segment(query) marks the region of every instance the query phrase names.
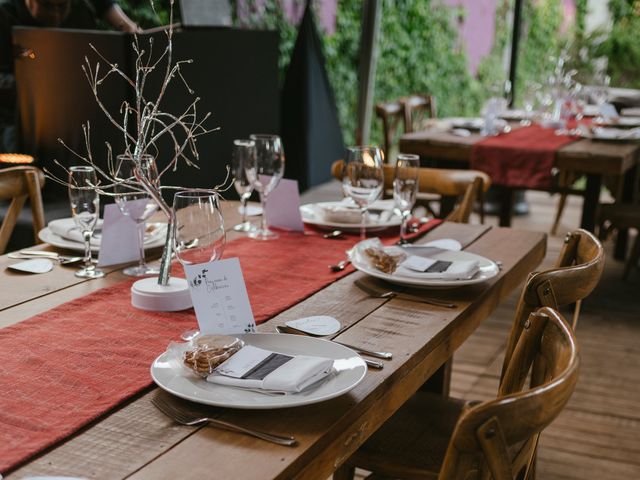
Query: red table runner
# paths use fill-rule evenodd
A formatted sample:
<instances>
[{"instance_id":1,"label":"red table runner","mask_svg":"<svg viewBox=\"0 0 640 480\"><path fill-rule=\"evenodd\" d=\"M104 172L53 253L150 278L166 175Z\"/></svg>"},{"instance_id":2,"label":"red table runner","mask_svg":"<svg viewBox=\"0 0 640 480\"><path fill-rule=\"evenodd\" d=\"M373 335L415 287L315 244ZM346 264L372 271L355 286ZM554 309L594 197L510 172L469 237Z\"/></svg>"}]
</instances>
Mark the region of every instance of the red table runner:
<instances>
[{"instance_id":1,"label":"red table runner","mask_svg":"<svg viewBox=\"0 0 640 480\"><path fill-rule=\"evenodd\" d=\"M130 288L133 281L126 281L72 301L0 331L0 472L4 474L43 450L57 443L151 385L149 366L171 340L177 339L183 331L197 326L193 309L175 313L148 312L135 309L130 304ZM225 251L225 258L239 257L256 321L260 323L285 310L351 272L352 268L334 274L327 267L345 258L345 251L359 240L351 235L345 240L326 240L317 232L310 231L304 235L297 233L281 233L277 241L261 242L244 238L229 243ZM419 236L439 224L438 219L421 226Z\"/></svg>"},{"instance_id":2,"label":"red table runner","mask_svg":"<svg viewBox=\"0 0 640 480\"><path fill-rule=\"evenodd\" d=\"M579 137L563 135L556 135L554 129L534 125L515 129L510 133L484 139L473 145L470 164L472 169L483 171L490 176L493 184L511 187L534 189L546 189L551 187L552 172L555 162L556 152L563 146L576 141Z\"/></svg>"}]
</instances>

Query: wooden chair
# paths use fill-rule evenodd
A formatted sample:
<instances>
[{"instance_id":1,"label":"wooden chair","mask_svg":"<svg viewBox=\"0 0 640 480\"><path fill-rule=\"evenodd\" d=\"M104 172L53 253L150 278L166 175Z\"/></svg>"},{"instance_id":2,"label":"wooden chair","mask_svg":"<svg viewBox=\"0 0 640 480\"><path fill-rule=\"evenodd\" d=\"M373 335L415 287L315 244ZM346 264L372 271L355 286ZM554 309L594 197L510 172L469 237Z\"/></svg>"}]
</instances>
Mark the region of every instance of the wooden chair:
<instances>
[{"instance_id":1,"label":"wooden chair","mask_svg":"<svg viewBox=\"0 0 640 480\"><path fill-rule=\"evenodd\" d=\"M464 401L420 391L415 394L399 412L410 412L397 414L374 434L368 442L337 473L333 480L351 479L355 466L389 475L390 470L398 467L400 472L407 472L404 478L438 478L438 469L445 456L449 436L453 434L455 425L463 411ZM566 305L576 304L573 316L572 329L576 327L581 301L589 295L597 285L604 267L604 251L598 239L589 232L580 229L569 233L553 269L531 274L527 280L518 303L503 362L500 392L509 393L504 386L511 385L512 362L517 358L519 346L531 328L531 316L536 310L546 307L557 309ZM412 437L417 446L410 448L405 444L400 448L392 447L393 439ZM543 380L539 377L542 366L535 365L531 378L533 385ZM532 436L530 455L534 458L536 440ZM388 454L382 454L382 449L390 449ZM404 477L396 472L390 476ZM414 415L421 415L408 421Z\"/></svg>"},{"instance_id":2,"label":"wooden chair","mask_svg":"<svg viewBox=\"0 0 640 480\"><path fill-rule=\"evenodd\" d=\"M629 256L626 262L623 274L623 279L628 280L633 268L638 267L638 263L640 259L640 205L636 203L634 204L626 204L614 203L600 205L599 234L600 239L604 240L616 229L624 229L635 228L637 231L636 237Z\"/></svg>"},{"instance_id":3,"label":"wooden chair","mask_svg":"<svg viewBox=\"0 0 640 480\"><path fill-rule=\"evenodd\" d=\"M448 400L437 396L419 392L397 412L334 475L334 480L353 478L354 465L376 472L371 478L395 478L457 480L483 479L508 480L528 478L533 465L538 436L560 413L573 393L578 376L579 360L577 343L573 331L560 314L550 308L543 308L529 315L526 328L520 336L495 400L479 403ZM525 384L529 371L536 380L526 389Z\"/></svg>"},{"instance_id":4,"label":"wooden chair","mask_svg":"<svg viewBox=\"0 0 640 480\"><path fill-rule=\"evenodd\" d=\"M31 205L35 243L40 243L37 234L44 226L44 212L41 191L45 181L42 171L34 167L24 166L18 166L0 170L0 201L11 201L0 227L0 254L4 253L17 221L19 215L28 197Z\"/></svg>"},{"instance_id":5,"label":"wooden chair","mask_svg":"<svg viewBox=\"0 0 640 480\"><path fill-rule=\"evenodd\" d=\"M435 194L445 197L456 197L460 199L456 207L446 216L446 220L461 223L468 223L474 203L477 199L481 200L484 193L490 187L490 177L481 171L423 168L419 168L418 192ZM385 190L393 188L394 171L395 167L391 165L384 165ZM332 164L332 175L340 181L344 177L344 160L338 160Z\"/></svg>"},{"instance_id":6,"label":"wooden chair","mask_svg":"<svg viewBox=\"0 0 640 480\"><path fill-rule=\"evenodd\" d=\"M431 118L436 118L436 109L435 98L430 95L423 95L415 94L392 101L379 103L375 107L375 113L381 119L383 127L384 143L385 154L388 162L391 162L391 154L393 147L394 139L397 133L399 125L402 123L404 133L409 133L420 127L417 123L420 119L420 115L425 115Z\"/></svg>"}]
</instances>

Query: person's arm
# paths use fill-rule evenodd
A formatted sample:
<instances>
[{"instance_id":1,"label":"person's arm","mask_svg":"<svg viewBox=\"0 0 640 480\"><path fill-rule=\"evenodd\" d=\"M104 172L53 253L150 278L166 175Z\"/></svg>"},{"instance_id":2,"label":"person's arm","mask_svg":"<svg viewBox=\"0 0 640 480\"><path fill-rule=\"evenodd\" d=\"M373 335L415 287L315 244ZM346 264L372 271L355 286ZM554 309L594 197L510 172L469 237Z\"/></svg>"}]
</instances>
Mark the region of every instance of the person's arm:
<instances>
[{"instance_id":1,"label":"person's arm","mask_svg":"<svg viewBox=\"0 0 640 480\"><path fill-rule=\"evenodd\" d=\"M104 19L117 30L130 33L136 33L141 31L140 27L128 17L118 4L114 3L104 12Z\"/></svg>"}]
</instances>

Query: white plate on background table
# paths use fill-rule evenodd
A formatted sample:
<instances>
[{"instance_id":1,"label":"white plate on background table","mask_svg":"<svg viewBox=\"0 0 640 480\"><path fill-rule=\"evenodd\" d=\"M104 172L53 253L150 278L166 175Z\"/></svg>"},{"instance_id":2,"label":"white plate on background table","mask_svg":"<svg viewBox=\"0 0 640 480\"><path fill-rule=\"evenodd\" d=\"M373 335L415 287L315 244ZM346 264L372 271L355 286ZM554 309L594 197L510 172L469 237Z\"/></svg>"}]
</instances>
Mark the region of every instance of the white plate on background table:
<instances>
[{"instance_id":1,"label":"white plate on background table","mask_svg":"<svg viewBox=\"0 0 640 480\"><path fill-rule=\"evenodd\" d=\"M300 210L303 222L307 224L317 226L318 228L330 230L338 229L352 232L359 231L360 227L360 223L348 223L325 221L321 210L323 206L344 205L344 202L319 202L300 206ZM401 221L401 217L393 213L389 218L383 221L379 221L373 216L369 218L365 226L367 231L377 231L392 227L400 227ZM371 209L375 212L375 204Z\"/></svg>"},{"instance_id":2,"label":"white plate on background table","mask_svg":"<svg viewBox=\"0 0 640 480\"><path fill-rule=\"evenodd\" d=\"M497 276L500 270L497 264L491 260L476 254L468 252L438 249L434 248L426 250L426 256L437 260L450 261L463 261L476 260L479 264L479 271L471 279L457 280L451 280L427 278L420 278L420 274L404 275L396 272L389 274L381 271L374 267L362 250L360 241L348 254L353 266L358 270L372 276L398 285L425 288L453 288L481 283ZM419 255L419 249L413 247L407 253Z\"/></svg>"},{"instance_id":3,"label":"white plate on background table","mask_svg":"<svg viewBox=\"0 0 640 480\"><path fill-rule=\"evenodd\" d=\"M334 359L334 368L338 371L318 386L306 392L286 395L270 395L254 391L214 384L210 383L183 367L175 356L167 352L159 356L151 365L151 375L155 383L164 390L178 397L199 403L221 407L241 409L279 409L312 404L325 401L347 393L361 382L367 371L367 367L363 359L351 349L327 340L299 335L265 334L251 334L237 335L247 344L284 354L317 356Z\"/></svg>"},{"instance_id":4,"label":"white plate on background table","mask_svg":"<svg viewBox=\"0 0 640 480\"><path fill-rule=\"evenodd\" d=\"M38 232L38 236L40 240L52 246L65 249L84 252L84 244L64 238L54 233L47 227L46 227ZM166 224L159 223L157 224L149 224L156 226L156 230L152 233L153 237L150 241L145 242L145 250L160 247L164 245L166 233ZM91 252L98 252L100 247L99 245L91 244Z\"/></svg>"},{"instance_id":5,"label":"white plate on background table","mask_svg":"<svg viewBox=\"0 0 640 480\"><path fill-rule=\"evenodd\" d=\"M592 127L590 130L586 129L581 129L581 135L585 138L598 141L619 142L636 142L640 141L640 127L630 129L603 127Z\"/></svg>"},{"instance_id":6,"label":"white plate on background table","mask_svg":"<svg viewBox=\"0 0 640 480\"><path fill-rule=\"evenodd\" d=\"M597 118L593 120L593 124L599 126L611 127L626 128L640 127L640 117L636 116L623 116L613 119Z\"/></svg>"}]
</instances>

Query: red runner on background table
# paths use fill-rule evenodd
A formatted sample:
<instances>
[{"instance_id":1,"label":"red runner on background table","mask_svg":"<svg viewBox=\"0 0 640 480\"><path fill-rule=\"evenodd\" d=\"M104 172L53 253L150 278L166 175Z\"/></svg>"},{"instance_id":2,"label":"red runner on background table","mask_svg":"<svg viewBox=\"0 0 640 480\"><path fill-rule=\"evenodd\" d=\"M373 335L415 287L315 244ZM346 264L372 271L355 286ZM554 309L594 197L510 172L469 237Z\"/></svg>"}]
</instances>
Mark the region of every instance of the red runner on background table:
<instances>
[{"instance_id":1,"label":"red runner on background table","mask_svg":"<svg viewBox=\"0 0 640 480\"><path fill-rule=\"evenodd\" d=\"M0 330L0 471L4 474L43 450L59 442L151 385L149 370L151 362L182 332L195 326L194 310L170 313L140 311L130 305L130 289L133 281L126 281L69 302L17 324ZM351 272L349 268L335 274L327 267L345 258L345 252L359 240L353 235L344 240L326 240L319 232L309 231L305 233L281 233L278 241L260 242L244 238L228 243L224 257L239 257L256 321L261 323L283 311ZM441 220L434 220L423 225L415 236L422 235L439 224Z\"/></svg>"},{"instance_id":2,"label":"red runner on background table","mask_svg":"<svg viewBox=\"0 0 640 480\"><path fill-rule=\"evenodd\" d=\"M551 128L546 128L535 125L515 129L509 133L484 139L474 144L472 150L470 164L471 169L483 171L490 176L493 184L511 187L533 189L549 189L552 184L552 170L555 164L556 152L562 147L579 139L579 137L564 135L556 135L555 130Z\"/></svg>"}]
</instances>

